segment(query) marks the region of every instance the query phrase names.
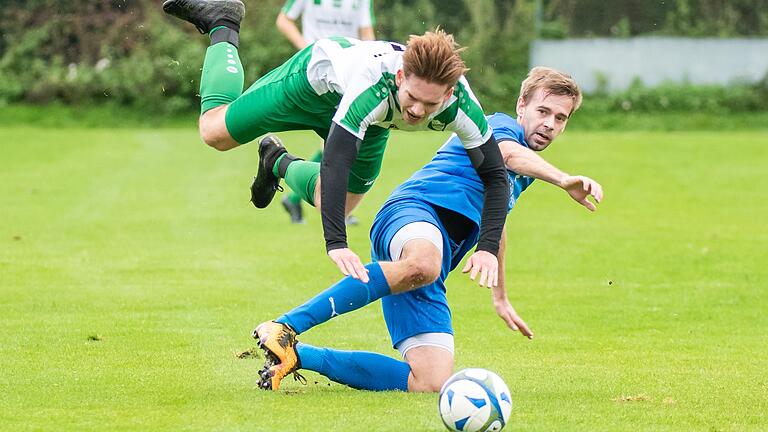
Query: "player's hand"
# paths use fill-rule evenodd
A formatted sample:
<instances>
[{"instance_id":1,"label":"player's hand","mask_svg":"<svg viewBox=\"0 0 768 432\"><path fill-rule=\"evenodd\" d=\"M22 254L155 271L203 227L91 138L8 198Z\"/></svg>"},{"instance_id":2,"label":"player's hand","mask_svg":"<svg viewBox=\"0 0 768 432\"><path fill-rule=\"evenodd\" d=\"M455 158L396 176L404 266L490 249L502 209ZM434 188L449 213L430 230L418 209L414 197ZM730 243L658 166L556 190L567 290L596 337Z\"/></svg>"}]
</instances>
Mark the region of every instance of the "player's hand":
<instances>
[{"instance_id":1,"label":"player's hand","mask_svg":"<svg viewBox=\"0 0 768 432\"><path fill-rule=\"evenodd\" d=\"M470 279L475 280L476 276L480 273L479 285L491 288L498 286L498 260L496 256L486 251L476 251L468 260L462 271L464 273L470 272Z\"/></svg>"},{"instance_id":2,"label":"player's hand","mask_svg":"<svg viewBox=\"0 0 768 432\"><path fill-rule=\"evenodd\" d=\"M524 321L520 317L506 298L502 299L498 299L494 298L494 305L496 312L502 320L504 320L509 328L514 331L520 331L521 334L531 339L533 338L533 334Z\"/></svg>"},{"instance_id":3,"label":"player's hand","mask_svg":"<svg viewBox=\"0 0 768 432\"><path fill-rule=\"evenodd\" d=\"M596 205L587 199L591 195L598 204L603 200L603 191L601 185L592 179L584 176L566 176L560 183L560 187L564 189L573 199L591 211L596 211Z\"/></svg>"},{"instance_id":4,"label":"player's hand","mask_svg":"<svg viewBox=\"0 0 768 432\"><path fill-rule=\"evenodd\" d=\"M359 257L348 248L342 248L340 249L335 249L328 252L328 256L332 259L344 275L348 275L365 283L369 282L368 271L363 265Z\"/></svg>"}]
</instances>

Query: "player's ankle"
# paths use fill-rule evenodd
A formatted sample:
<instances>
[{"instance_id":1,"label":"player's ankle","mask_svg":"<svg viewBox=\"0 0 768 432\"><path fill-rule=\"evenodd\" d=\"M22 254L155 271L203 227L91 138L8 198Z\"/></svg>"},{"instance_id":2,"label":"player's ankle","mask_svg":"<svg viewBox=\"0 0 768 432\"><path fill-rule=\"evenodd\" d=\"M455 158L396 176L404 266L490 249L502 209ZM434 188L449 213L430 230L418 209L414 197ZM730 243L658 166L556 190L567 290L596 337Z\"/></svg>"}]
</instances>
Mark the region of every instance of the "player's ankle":
<instances>
[{"instance_id":1,"label":"player's ankle","mask_svg":"<svg viewBox=\"0 0 768 432\"><path fill-rule=\"evenodd\" d=\"M213 28L209 33L211 40L211 45L214 45L223 42L229 43L239 49L239 35L238 31L224 24L220 24L213 27Z\"/></svg>"}]
</instances>

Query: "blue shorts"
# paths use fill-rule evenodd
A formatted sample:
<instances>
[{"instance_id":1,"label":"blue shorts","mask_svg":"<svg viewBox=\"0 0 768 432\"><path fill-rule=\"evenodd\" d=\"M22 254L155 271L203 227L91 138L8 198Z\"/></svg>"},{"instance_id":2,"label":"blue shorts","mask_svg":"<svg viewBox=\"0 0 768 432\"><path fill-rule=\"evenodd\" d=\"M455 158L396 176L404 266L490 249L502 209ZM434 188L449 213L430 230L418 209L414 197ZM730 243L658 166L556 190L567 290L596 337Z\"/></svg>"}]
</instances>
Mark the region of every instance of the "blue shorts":
<instances>
[{"instance_id":1,"label":"blue shorts","mask_svg":"<svg viewBox=\"0 0 768 432\"><path fill-rule=\"evenodd\" d=\"M450 309L447 303L445 281L451 269L452 259L461 248L451 241L435 211L428 203L415 199L401 199L386 203L377 215L371 229L372 261L392 261L389 246L395 234L406 225L416 222L426 222L434 225L440 230L443 240L443 261L440 275L434 283L408 292L386 296L381 299L384 318L394 347L407 338L424 333L444 333L453 334Z\"/></svg>"}]
</instances>

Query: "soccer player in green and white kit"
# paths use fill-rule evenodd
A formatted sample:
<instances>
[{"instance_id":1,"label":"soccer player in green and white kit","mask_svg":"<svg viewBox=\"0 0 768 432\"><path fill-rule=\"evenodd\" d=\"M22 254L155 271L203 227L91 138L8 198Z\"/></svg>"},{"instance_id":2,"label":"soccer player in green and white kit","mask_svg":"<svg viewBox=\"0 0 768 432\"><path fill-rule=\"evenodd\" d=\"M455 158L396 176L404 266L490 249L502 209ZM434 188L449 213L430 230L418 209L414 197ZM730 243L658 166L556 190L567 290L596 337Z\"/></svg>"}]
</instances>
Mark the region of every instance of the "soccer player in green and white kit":
<instances>
[{"instance_id":1,"label":"soccer player in green and white kit","mask_svg":"<svg viewBox=\"0 0 768 432\"><path fill-rule=\"evenodd\" d=\"M337 36L342 36L371 41L375 39L374 28L375 19L373 11L373 0L287 0L276 19L276 27L299 51L319 39ZM282 201L283 206L289 214L292 223L304 223L301 198L296 192L290 192ZM311 161L318 162L322 161L322 145L312 157ZM358 223L354 215L350 214L345 221L347 225L354 225ZM296 20L301 16L301 31L297 25Z\"/></svg>"},{"instance_id":2,"label":"soccer player in green and white kit","mask_svg":"<svg viewBox=\"0 0 768 432\"><path fill-rule=\"evenodd\" d=\"M362 40L374 40L374 29L375 19L373 11L373 0L287 0L276 19L276 25L278 29L299 51L319 39L335 36L353 37ZM301 16L301 32L295 21Z\"/></svg>"},{"instance_id":3,"label":"soccer player in green and white kit","mask_svg":"<svg viewBox=\"0 0 768 432\"><path fill-rule=\"evenodd\" d=\"M485 280L496 281L498 272L497 254L509 195L509 185L500 150L481 108L463 76L467 70L452 36L439 30L410 38L407 46L381 41L365 42L349 38L322 39L302 50L282 65L265 75L244 92L242 66L237 55L240 23L245 9L240 0L167 0L163 5L165 12L194 24L200 32L210 34L211 45L207 50L201 80L201 116L199 122L201 137L209 145L219 150L229 150L270 132L293 130L313 130L325 139L325 155L321 164L303 161L289 154L276 137L268 134L259 144L259 170L251 190L253 204L260 208L266 207L272 200L282 178L309 203L320 208L328 255L344 274L368 283L367 271L360 259L347 245L344 216L358 204L378 176L390 129L451 131L457 134L485 188L479 243L470 260L474 270Z\"/></svg>"}]
</instances>

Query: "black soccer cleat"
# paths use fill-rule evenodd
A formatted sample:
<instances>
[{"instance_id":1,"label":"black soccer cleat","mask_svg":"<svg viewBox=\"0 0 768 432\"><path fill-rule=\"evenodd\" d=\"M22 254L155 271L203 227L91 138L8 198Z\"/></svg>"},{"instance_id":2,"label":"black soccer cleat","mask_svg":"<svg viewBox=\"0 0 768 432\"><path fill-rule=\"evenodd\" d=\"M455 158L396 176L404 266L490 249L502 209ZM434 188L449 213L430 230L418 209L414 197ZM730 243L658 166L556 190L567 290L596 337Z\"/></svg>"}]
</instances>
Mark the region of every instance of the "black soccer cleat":
<instances>
[{"instance_id":1,"label":"black soccer cleat","mask_svg":"<svg viewBox=\"0 0 768 432\"><path fill-rule=\"evenodd\" d=\"M282 201L283 208L289 213L290 217L291 223L296 224L301 224L305 223L303 216L303 210L301 201L297 202L294 202L289 199L289 197L285 197Z\"/></svg>"},{"instance_id":2,"label":"black soccer cleat","mask_svg":"<svg viewBox=\"0 0 768 432\"><path fill-rule=\"evenodd\" d=\"M258 208L266 208L272 200L277 190L283 190L279 183L279 178L274 175L273 168L278 158L287 152L278 137L270 134L264 137L259 143L259 154L260 158L257 175L254 180L251 186L251 202Z\"/></svg>"},{"instance_id":3,"label":"black soccer cleat","mask_svg":"<svg viewBox=\"0 0 768 432\"><path fill-rule=\"evenodd\" d=\"M201 34L206 34L219 25L223 25L237 32L245 12L245 6L241 0L166 0L163 4L163 10L168 14L189 22L193 24Z\"/></svg>"}]
</instances>

